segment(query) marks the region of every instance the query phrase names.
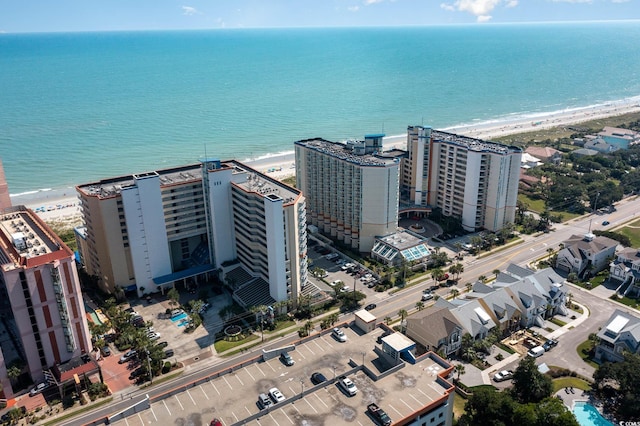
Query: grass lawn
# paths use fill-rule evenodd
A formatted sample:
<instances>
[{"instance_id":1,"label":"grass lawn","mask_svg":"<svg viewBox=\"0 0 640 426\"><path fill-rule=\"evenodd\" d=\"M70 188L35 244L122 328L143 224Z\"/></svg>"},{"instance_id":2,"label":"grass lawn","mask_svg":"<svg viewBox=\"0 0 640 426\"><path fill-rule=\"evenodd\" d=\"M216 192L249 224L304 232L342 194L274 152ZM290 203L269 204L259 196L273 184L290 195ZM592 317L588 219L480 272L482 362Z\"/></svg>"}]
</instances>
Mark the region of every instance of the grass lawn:
<instances>
[{"instance_id":1,"label":"grass lawn","mask_svg":"<svg viewBox=\"0 0 640 426\"><path fill-rule=\"evenodd\" d=\"M544 212L545 207L544 200L538 199L535 200L523 194L518 194L518 200L524 203L528 206L528 210L538 213Z\"/></svg>"},{"instance_id":2,"label":"grass lawn","mask_svg":"<svg viewBox=\"0 0 640 426\"><path fill-rule=\"evenodd\" d=\"M552 322L554 324L559 326L562 327L565 325L566 325L566 323L556 318L553 318L549 321Z\"/></svg>"},{"instance_id":3,"label":"grass lawn","mask_svg":"<svg viewBox=\"0 0 640 426\"><path fill-rule=\"evenodd\" d=\"M591 390L591 385L586 381L576 377L561 377L559 378L553 379L553 391L554 393L563 388L570 387L587 391Z\"/></svg>"},{"instance_id":4,"label":"grass lawn","mask_svg":"<svg viewBox=\"0 0 640 426\"><path fill-rule=\"evenodd\" d=\"M622 228L616 231L626 236L630 239L632 247L636 247L640 246L640 219L639 221L635 221Z\"/></svg>"},{"instance_id":5,"label":"grass lawn","mask_svg":"<svg viewBox=\"0 0 640 426\"><path fill-rule=\"evenodd\" d=\"M590 359L590 354L594 346L593 342L589 340L586 340L579 345L576 349L578 354L583 360L585 362L595 368L599 368L599 365Z\"/></svg>"},{"instance_id":6,"label":"grass lawn","mask_svg":"<svg viewBox=\"0 0 640 426\"><path fill-rule=\"evenodd\" d=\"M455 394L454 392L454 400L453 409L454 417L458 419L463 415L465 411L464 408L465 405L467 400L465 399L456 392Z\"/></svg>"},{"instance_id":7,"label":"grass lawn","mask_svg":"<svg viewBox=\"0 0 640 426\"><path fill-rule=\"evenodd\" d=\"M610 295L610 299L621 303L628 306L636 309L640 308L639 300L627 297L619 298L618 298L616 294L615 294L611 296Z\"/></svg>"},{"instance_id":8,"label":"grass lawn","mask_svg":"<svg viewBox=\"0 0 640 426\"><path fill-rule=\"evenodd\" d=\"M224 352L251 341L259 338L256 334L252 334L244 339L237 341L232 341L220 340L215 342L214 345L217 353Z\"/></svg>"}]
</instances>

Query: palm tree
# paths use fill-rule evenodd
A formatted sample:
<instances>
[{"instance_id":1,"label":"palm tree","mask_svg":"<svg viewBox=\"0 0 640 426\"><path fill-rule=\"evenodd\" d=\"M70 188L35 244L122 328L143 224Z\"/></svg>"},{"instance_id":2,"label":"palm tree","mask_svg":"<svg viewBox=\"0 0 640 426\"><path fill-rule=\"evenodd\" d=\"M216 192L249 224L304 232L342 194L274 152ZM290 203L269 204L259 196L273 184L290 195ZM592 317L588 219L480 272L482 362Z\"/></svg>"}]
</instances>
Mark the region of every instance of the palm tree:
<instances>
[{"instance_id":1,"label":"palm tree","mask_svg":"<svg viewBox=\"0 0 640 426\"><path fill-rule=\"evenodd\" d=\"M304 328L307 335L309 335L311 331L314 327L313 321L310 320L305 323Z\"/></svg>"},{"instance_id":2,"label":"palm tree","mask_svg":"<svg viewBox=\"0 0 640 426\"><path fill-rule=\"evenodd\" d=\"M500 273L500 269L495 269L491 272L497 277Z\"/></svg>"},{"instance_id":3,"label":"palm tree","mask_svg":"<svg viewBox=\"0 0 640 426\"><path fill-rule=\"evenodd\" d=\"M16 365L11 365L7 370L7 375L13 385L15 381L22 373L22 369L20 368Z\"/></svg>"},{"instance_id":4,"label":"palm tree","mask_svg":"<svg viewBox=\"0 0 640 426\"><path fill-rule=\"evenodd\" d=\"M384 319L386 325L389 325L391 323L392 319L390 316L386 316Z\"/></svg>"},{"instance_id":5,"label":"palm tree","mask_svg":"<svg viewBox=\"0 0 640 426\"><path fill-rule=\"evenodd\" d=\"M408 312L404 309L402 309L398 311L398 314L400 317L403 322L408 314Z\"/></svg>"},{"instance_id":6,"label":"palm tree","mask_svg":"<svg viewBox=\"0 0 640 426\"><path fill-rule=\"evenodd\" d=\"M467 292L471 292L473 285L469 282L465 284L465 286L467 290Z\"/></svg>"},{"instance_id":7,"label":"palm tree","mask_svg":"<svg viewBox=\"0 0 640 426\"><path fill-rule=\"evenodd\" d=\"M457 380L459 381L461 375L465 373L465 366L462 364L457 364L454 368L454 369L457 374Z\"/></svg>"},{"instance_id":8,"label":"palm tree","mask_svg":"<svg viewBox=\"0 0 640 426\"><path fill-rule=\"evenodd\" d=\"M456 279L458 279L460 274L463 272L464 272L464 266L460 263L456 263L449 268L449 272L456 275Z\"/></svg>"},{"instance_id":9,"label":"palm tree","mask_svg":"<svg viewBox=\"0 0 640 426\"><path fill-rule=\"evenodd\" d=\"M444 272L441 268L436 268L432 270L431 274L432 278L436 281L440 281L444 276L445 273Z\"/></svg>"},{"instance_id":10,"label":"palm tree","mask_svg":"<svg viewBox=\"0 0 640 426\"><path fill-rule=\"evenodd\" d=\"M179 295L180 297L178 290L174 287L167 292L167 296L170 300L169 304L173 306L175 306L179 304Z\"/></svg>"},{"instance_id":11,"label":"palm tree","mask_svg":"<svg viewBox=\"0 0 640 426\"><path fill-rule=\"evenodd\" d=\"M423 310L424 308L424 303L422 301L418 301L415 305L416 309L419 311Z\"/></svg>"},{"instance_id":12,"label":"palm tree","mask_svg":"<svg viewBox=\"0 0 640 426\"><path fill-rule=\"evenodd\" d=\"M452 294L453 298L456 298L459 294L459 290L455 288L454 288L452 289L451 289L450 293Z\"/></svg>"},{"instance_id":13,"label":"palm tree","mask_svg":"<svg viewBox=\"0 0 640 426\"><path fill-rule=\"evenodd\" d=\"M478 278L478 280L484 282L486 278L486 276L484 275L480 275Z\"/></svg>"}]
</instances>

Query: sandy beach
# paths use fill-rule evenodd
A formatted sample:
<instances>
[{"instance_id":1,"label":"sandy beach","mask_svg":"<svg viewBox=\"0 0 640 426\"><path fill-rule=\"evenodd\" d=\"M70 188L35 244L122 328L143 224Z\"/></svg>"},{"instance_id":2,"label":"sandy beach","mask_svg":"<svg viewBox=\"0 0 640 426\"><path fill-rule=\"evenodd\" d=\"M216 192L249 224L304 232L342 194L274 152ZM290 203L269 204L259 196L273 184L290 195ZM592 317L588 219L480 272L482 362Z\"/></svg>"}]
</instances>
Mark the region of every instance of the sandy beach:
<instances>
[{"instance_id":1,"label":"sandy beach","mask_svg":"<svg viewBox=\"0 0 640 426\"><path fill-rule=\"evenodd\" d=\"M489 139L502 136L580 123L596 119L610 117L635 112L640 112L640 97L636 97L585 108L578 108L537 115L515 117L511 119L467 125L449 128L437 129L481 139ZM75 188L68 188L60 190L50 190L34 192L11 197L13 205L24 205L36 211L44 221L57 223L63 226L75 226L81 224L81 215ZM295 175L295 163L294 152L293 151L245 162L250 166L276 179L284 179ZM405 149L406 134L384 137L384 146L387 150L393 148Z\"/></svg>"}]
</instances>

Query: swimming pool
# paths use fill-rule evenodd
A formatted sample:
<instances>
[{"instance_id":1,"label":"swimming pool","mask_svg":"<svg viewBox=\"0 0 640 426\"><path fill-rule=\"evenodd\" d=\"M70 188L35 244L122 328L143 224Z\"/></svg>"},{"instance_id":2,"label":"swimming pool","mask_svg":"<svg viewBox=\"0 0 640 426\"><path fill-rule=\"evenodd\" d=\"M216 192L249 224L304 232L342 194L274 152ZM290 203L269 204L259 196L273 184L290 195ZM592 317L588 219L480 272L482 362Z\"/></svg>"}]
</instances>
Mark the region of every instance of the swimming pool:
<instances>
[{"instance_id":1,"label":"swimming pool","mask_svg":"<svg viewBox=\"0 0 640 426\"><path fill-rule=\"evenodd\" d=\"M588 403L579 401L574 404L573 412L578 422L582 426L614 426L613 424L601 416L597 409Z\"/></svg>"},{"instance_id":2,"label":"swimming pool","mask_svg":"<svg viewBox=\"0 0 640 426\"><path fill-rule=\"evenodd\" d=\"M187 317L187 314L183 312L183 313L180 314L176 316L171 318L171 321L174 322L174 323L179 321L182 320Z\"/></svg>"}]
</instances>

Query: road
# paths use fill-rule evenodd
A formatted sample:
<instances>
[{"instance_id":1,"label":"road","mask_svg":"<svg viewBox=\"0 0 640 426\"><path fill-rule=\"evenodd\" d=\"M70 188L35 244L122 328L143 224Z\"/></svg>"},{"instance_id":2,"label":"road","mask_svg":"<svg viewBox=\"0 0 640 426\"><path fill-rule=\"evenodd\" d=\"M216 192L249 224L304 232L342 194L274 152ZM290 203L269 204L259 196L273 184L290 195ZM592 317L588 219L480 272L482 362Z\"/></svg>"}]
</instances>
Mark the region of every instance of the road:
<instances>
[{"instance_id":1,"label":"road","mask_svg":"<svg viewBox=\"0 0 640 426\"><path fill-rule=\"evenodd\" d=\"M593 229L612 229L634 218L636 211L640 211L640 198L622 200L616 207L618 211L604 215L591 215L573 220L565 224L556 224L552 232L535 237L531 236L522 236L523 242L513 247L497 251L481 258L468 258L463 261L465 270L458 281L462 283L473 282L481 275L490 276L495 269L504 270L511 263L523 266L547 254L547 248L557 249L558 245L573 235L583 235ZM590 318L560 338L558 346L538 359L551 365L565 366L586 377L591 377L593 369L581 360L575 350L576 346L585 341L590 333L596 332L609 317L616 306L613 302L598 297L585 290L575 287L572 291L577 302L590 308ZM272 342L249 353L236 356L232 359L183 375L173 381L157 385L148 390L139 390L131 394L129 399L117 401L120 396L115 396L114 403L61 424L66 425L81 425L117 412L144 398L146 394L152 397L229 367L260 354L263 348L276 348L298 339L297 335L291 335L276 342ZM376 303L378 307L371 312L379 318L389 316L395 318L401 309L412 311L419 300L422 290L433 284L433 280L429 279L422 283L393 294L368 292L366 303ZM446 295L451 289L441 289L438 294ZM610 225L602 227L603 220L609 221Z\"/></svg>"}]
</instances>

